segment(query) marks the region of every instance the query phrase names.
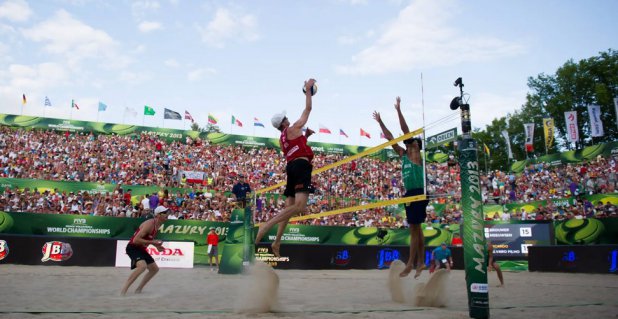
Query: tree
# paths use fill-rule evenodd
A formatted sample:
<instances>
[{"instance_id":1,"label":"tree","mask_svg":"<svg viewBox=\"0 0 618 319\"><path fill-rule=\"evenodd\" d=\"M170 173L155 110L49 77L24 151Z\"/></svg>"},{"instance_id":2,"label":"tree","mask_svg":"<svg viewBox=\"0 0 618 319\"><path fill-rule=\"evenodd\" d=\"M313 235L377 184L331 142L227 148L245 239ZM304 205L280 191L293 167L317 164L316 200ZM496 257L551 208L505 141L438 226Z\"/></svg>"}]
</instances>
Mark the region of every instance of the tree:
<instances>
[{"instance_id":1,"label":"tree","mask_svg":"<svg viewBox=\"0 0 618 319\"><path fill-rule=\"evenodd\" d=\"M191 130L196 131L198 131L202 133L211 133L215 132L217 133L221 133L221 132L220 128L216 125L214 125L209 123L205 126L207 127L201 127L196 123L198 122L193 122L191 125Z\"/></svg>"}]
</instances>

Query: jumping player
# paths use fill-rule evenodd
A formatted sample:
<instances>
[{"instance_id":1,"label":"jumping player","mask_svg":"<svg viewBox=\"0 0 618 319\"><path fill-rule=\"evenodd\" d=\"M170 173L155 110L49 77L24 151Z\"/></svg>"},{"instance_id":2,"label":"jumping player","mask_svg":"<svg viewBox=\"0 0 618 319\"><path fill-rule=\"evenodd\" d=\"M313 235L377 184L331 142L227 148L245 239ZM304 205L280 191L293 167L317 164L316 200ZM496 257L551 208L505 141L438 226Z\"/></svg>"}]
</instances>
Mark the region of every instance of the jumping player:
<instances>
[{"instance_id":1,"label":"jumping player","mask_svg":"<svg viewBox=\"0 0 618 319\"><path fill-rule=\"evenodd\" d=\"M276 224L278 224L278 229L275 241L271 245L274 254L279 257L279 253L281 238L287 224L292 216L305 211L311 186L312 160L314 156L312 149L307 144L307 138L314 132L308 128L303 136L302 129L307 122L312 108L312 89L316 79L310 79L305 82L306 102L305 107L299 119L293 124L290 123L284 112L276 114L272 117L271 122L273 126L281 132L280 139L280 146L287 162L286 168L287 180L284 194L286 198L285 208L277 215L260 226L256 238L256 243L259 243L263 236Z\"/></svg>"},{"instance_id":2,"label":"jumping player","mask_svg":"<svg viewBox=\"0 0 618 319\"><path fill-rule=\"evenodd\" d=\"M395 151L402 159L402 177L404 186L406 190L404 197L420 195L424 194L424 172L420 151L422 148L422 140L418 138L411 138L403 141L405 149L397 144L392 146ZM405 207L407 220L410 227L411 244L410 247L410 256L405 268L400 274L401 277L405 277L411 272L415 265L414 261L416 260L416 272L414 278L418 278L425 267L424 258L424 237L421 228L421 224L425 221L426 215L427 199L406 204ZM400 108L401 99L397 96L395 107L397 112L401 129L405 135L410 132ZM392 134L386 127L377 111L374 111L373 117L379 124L386 139L390 140L394 139Z\"/></svg>"},{"instance_id":3,"label":"jumping player","mask_svg":"<svg viewBox=\"0 0 618 319\"><path fill-rule=\"evenodd\" d=\"M135 293L141 293L145 285L155 276L159 269L157 265L146 249L151 244L155 246L160 251L164 250L162 241L155 239L159 226L167 220L168 214L168 208L159 205L154 211L154 218L144 221L139 227L129 241L126 248L126 252L131 260L131 269L133 270L122 289L120 294L125 295L128 289L142 273L146 270L148 271L135 291Z\"/></svg>"}]
</instances>

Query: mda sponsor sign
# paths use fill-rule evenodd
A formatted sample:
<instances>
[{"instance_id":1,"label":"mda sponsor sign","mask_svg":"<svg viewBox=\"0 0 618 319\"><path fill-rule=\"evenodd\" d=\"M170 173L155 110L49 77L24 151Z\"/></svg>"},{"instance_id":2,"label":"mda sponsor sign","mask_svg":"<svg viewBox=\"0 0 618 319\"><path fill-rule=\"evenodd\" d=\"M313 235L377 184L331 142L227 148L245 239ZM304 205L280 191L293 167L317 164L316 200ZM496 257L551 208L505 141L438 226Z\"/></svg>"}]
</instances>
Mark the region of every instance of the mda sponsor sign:
<instances>
[{"instance_id":1,"label":"mda sponsor sign","mask_svg":"<svg viewBox=\"0 0 618 319\"><path fill-rule=\"evenodd\" d=\"M165 241L163 244L164 250L160 252L152 245L148 246L147 250L160 268L193 268L194 248L194 242L181 242ZM131 262L125 250L128 242L127 240L118 240L116 248L116 267L130 267Z\"/></svg>"}]
</instances>

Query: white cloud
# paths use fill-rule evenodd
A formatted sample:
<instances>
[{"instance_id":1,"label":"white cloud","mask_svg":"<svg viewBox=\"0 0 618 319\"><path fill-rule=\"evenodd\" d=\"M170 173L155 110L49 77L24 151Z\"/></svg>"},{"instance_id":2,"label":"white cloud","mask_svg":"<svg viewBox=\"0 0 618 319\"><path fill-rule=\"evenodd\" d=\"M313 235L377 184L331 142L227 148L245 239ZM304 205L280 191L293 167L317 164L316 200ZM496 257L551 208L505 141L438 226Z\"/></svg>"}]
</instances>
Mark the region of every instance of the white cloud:
<instances>
[{"instance_id":1,"label":"white cloud","mask_svg":"<svg viewBox=\"0 0 618 319\"><path fill-rule=\"evenodd\" d=\"M20 97L25 93L30 102L38 99L38 97L51 93L55 88L63 86L70 82L69 72L61 65L54 63L43 63L31 66L20 64L11 64L4 70L0 70L0 105L7 106L15 105L17 100L16 97Z\"/></svg>"},{"instance_id":2,"label":"white cloud","mask_svg":"<svg viewBox=\"0 0 618 319\"><path fill-rule=\"evenodd\" d=\"M201 80L204 76L208 75L212 75L217 73L218 72L214 69L210 68L200 68L193 70L188 73L187 78L188 80L193 82Z\"/></svg>"},{"instance_id":3,"label":"white cloud","mask_svg":"<svg viewBox=\"0 0 618 319\"><path fill-rule=\"evenodd\" d=\"M119 80L127 84L134 85L140 84L152 79L152 76L148 74L131 72L129 71L122 71L119 76Z\"/></svg>"},{"instance_id":4,"label":"white cloud","mask_svg":"<svg viewBox=\"0 0 618 319\"><path fill-rule=\"evenodd\" d=\"M254 15L235 12L224 8L220 8L216 11L214 19L210 21L206 27L197 26L198 31L199 31L204 42L212 46L219 48L224 48L226 40L242 40L250 42L258 40L259 36L256 30L258 24L257 19Z\"/></svg>"},{"instance_id":5,"label":"white cloud","mask_svg":"<svg viewBox=\"0 0 618 319\"><path fill-rule=\"evenodd\" d=\"M167 59L164 63L165 65L172 68L176 68L180 66L179 62L177 60L173 59Z\"/></svg>"},{"instance_id":6,"label":"white cloud","mask_svg":"<svg viewBox=\"0 0 618 319\"><path fill-rule=\"evenodd\" d=\"M146 48L146 46L142 44L140 44L132 50L131 49L131 53L135 54L139 54L145 52Z\"/></svg>"},{"instance_id":7,"label":"white cloud","mask_svg":"<svg viewBox=\"0 0 618 319\"><path fill-rule=\"evenodd\" d=\"M436 67L474 61L478 61L516 55L523 53L524 49L522 45L484 36L465 35L459 33L453 24L460 23L452 17L457 5L452 1L432 1L416 0L402 10L397 18L385 27L383 31L378 35L375 43L352 57L352 62L348 65L341 65L336 67L337 72L345 74L380 74L422 68Z\"/></svg>"},{"instance_id":8,"label":"white cloud","mask_svg":"<svg viewBox=\"0 0 618 319\"><path fill-rule=\"evenodd\" d=\"M360 5L366 5L368 4L368 0L339 0L339 2L345 3L349 4L353 6Z\"/></svg>"},{"instance_id":9,"label":"white cloud","mask_svg":"<svg viewBox=\"0 0 618 319\"><path fill-rule=\"evenodd\" d=\"M526 101L526 90L520 91L513 91L501 93L500 94L487 92L481 92L472 97L470 101L471 109L471 115L473 127L478 127L483 129L495 119L508 114L508 113L513 114L515 110L519 110ZM491 112L483 112L479 110L491 110Z\"/></svg>"},{"instance_id":10,"label":"white cloud","mask_svg":"<svg viewBox=\"0 0 618 319\"><path fill-rule=\"evenodd\" d=\"M142 32L145 33L150 32L156 30L162 29L162 27L160 23L159 22L149 21L143 21L138 25L138 29Z\"/></svg>"},{"instance_id":11,"label":"white cloud","mask_svg":"<svg viewBox=\"0 0 618 319\"><path fill-rule=\"evenodd\" d=\"M145 0L143 1L133 1L131 7L133 16L136 18L140 20L144 18L147 14L149 12L153 11L157 11L160 7L160 5L158 1L153 1Z\"/></svg>"},{"instance_id":12,"label":"white cloud","mask_svg":"<svg viewBox=\"0 0 618 319\"><path fill-rule=\"evenodd\" d=\"M13 22L23 22L28 20L32 16L32 11L28 4L25 0L8 0L0 5L0 19L6 19Z\"/></svg>"}]
</instances>

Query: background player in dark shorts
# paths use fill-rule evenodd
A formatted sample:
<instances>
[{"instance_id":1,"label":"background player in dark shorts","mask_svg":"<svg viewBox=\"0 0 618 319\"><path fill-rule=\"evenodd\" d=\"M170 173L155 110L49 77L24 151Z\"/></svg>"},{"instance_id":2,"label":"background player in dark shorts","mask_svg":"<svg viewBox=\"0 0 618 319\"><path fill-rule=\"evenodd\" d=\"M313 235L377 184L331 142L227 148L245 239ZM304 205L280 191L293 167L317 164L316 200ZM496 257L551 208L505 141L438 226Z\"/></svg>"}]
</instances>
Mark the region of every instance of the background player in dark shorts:
<instances>
[{"instance_id":1,"label":"background player in dark shorts","mask_svg":"<svg viewBox=\"0 0 618 319\"><path fill-rule=\"evenodd\" d=\"M418 138L411 138L404 141L405 149L397 144L392 146L395 151L402 159L402 177L404 186L406 189L405 197L420 195L424 194L425 183L424 169L420 152L422 148L422 140ZM427 200L423 200L405 204L406 214L410 229L411 242L410 249L410 256L405 268L399 275L403 277L407 276L416 265L416 272L414 277L418 278L425 267L424 258L424 238L421 227L421 224L425 221L426 215ZM400 108L401 99L397 96L395 106L402 131L405 135L410 132ZM394 138L383 122L378 112L374 110L373 117L379 124L385 138L390 141Z\"/></svg>"},{"instance_id":2,"label":"background player in dark shorts","mask_svg":"<svg viewBox=\"0 0 618 319\"><path fill-rule=\"evenodd\" d=\"M492 267L496 271L500 284L498 287L503 287L504 285L504 281L500 266L499 265L494 257L493 250L493 244L489 242L488 241L487 248L487 271L491 271Z\"/></svg>"},{"instance_id":3,"label":"background player in dark shorts","mask_svg":"<svg viewBox=\"0 0 618 319\"><path fill-rule=\"evenodd\" d=\"M168 210L165 206L158 206L154 211L154 218L144 221L139 227L129 241L127 245L126 252L131 260L131 269L133 270L122 289L120 294L125 295L128 289L143 272L148 270L134 293L141 293L145 285L155 276L159 269L154 260L147 251L148 245L154 245L159 251L163 251L162 241L155 239L159 226L167 220Z\"/></svg>"}]
</instances>

